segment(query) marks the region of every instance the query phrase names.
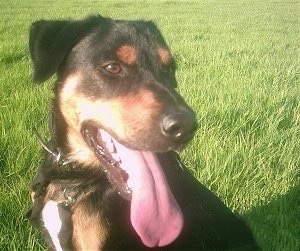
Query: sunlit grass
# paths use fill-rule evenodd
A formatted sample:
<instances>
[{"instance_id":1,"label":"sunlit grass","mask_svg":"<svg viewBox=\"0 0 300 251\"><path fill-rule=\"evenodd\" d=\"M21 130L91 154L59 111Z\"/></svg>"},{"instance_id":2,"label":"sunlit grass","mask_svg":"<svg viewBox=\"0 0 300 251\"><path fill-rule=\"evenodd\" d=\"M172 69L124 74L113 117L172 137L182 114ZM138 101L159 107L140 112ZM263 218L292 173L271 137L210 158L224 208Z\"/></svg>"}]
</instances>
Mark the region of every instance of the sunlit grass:
<instances>
[{"instance_id":1,"label":"sunlit grass","mask_svg":"<svg viewBox=\"0 0 300 251\"><path fill-rule=\"evenodd\" d=\"M31 83L31 72L28 54L28 31L30 23L38 19L78 18L97 13L115 18L134 19L151 19L157 23L174 53L178 67L179 90L197 113L200 126L194 140L183 153L183 159L198 179L219 195L228 206L242 215L252 228L258 241L265 250L300 250L299 229L300 187L299 158L300 128L299 42L299 19L297 15L298 5L292 1L224 1L70 1L0 1L0 148L0 173L2 180L0 187L0 250L43 250L42 242L23 216L30 205L29 191L30 184L39 160L40 147L31 132L32 126L37 126L43 135L47 135L47 115L51 97L51 80L44 85L36 86Z\"/></svg>"}]
</instances>

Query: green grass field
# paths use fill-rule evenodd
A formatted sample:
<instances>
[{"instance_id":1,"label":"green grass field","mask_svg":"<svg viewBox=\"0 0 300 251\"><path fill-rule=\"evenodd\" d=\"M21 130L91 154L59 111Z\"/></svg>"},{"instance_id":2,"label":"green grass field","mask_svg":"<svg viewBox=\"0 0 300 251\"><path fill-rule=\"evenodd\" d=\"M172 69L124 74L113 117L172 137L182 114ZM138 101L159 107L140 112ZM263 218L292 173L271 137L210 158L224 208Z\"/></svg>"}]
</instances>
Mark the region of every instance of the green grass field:
<instances>
[{"instance_id":1,"label":"green grass field","mask_svg":"<svg viewBox=\"0 0 300 251\"><path fill-rule=\"evenodd\" d=\"M33 125L47 137L47 113L51 97L51 81L39 86L33 85L31 81L31 70L28 49L28 30L31 23L37 19L78 18L97 13L115 18L130 19L150 19L157 22L177 59L179 90L198 115L200 127L193 141L182 154L187 166L191 169L198 179L218 195L231 209L242 215L254 231L257 240L264 250L300 250L300 135L299 26L300 3L296 0L260 0L248 1L244 0L156 1L76 1L0 0L0 176L0 250L46 250L36 231L31 228L24 215L30 206L30 182L35 172L39 160L40 146L31 131Z\"/></svg>"}]
</instances>

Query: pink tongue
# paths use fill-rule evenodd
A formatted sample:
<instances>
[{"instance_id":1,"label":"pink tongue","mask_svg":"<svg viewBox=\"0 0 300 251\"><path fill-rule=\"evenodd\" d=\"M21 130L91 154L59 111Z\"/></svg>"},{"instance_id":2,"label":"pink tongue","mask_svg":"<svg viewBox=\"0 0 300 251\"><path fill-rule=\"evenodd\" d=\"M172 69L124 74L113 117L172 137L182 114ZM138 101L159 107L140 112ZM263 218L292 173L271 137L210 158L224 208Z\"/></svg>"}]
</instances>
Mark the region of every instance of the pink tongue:
<instances>
[{"instance_id":1,"label":"pink tongue","mask_svg":"<svg viewBox=\"0 0 300 251\"><path fill-rule=\"evenodd\" d=\"M170 190L160 164L155 154L151 152L141 151L137 151L129 149L114 140L115 147L122 163L121 166L129 175L128 185L132 190L131 213L131 222L135 230L145 245L149 247L162 246L168 245L176 239L182 230L183 222L183 218L181 210Z\"/></svg>"}]
</instances>

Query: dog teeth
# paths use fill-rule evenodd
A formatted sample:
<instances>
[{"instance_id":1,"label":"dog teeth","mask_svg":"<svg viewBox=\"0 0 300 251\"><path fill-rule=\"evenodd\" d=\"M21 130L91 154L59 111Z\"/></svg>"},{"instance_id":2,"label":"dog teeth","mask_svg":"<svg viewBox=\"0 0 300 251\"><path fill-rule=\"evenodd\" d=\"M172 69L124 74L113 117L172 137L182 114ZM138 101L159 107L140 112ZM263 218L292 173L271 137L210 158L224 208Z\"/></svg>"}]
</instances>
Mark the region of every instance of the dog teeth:
<instances>
[{"instance_id":1,"label":"dog teeth","mask_svg":"<svg viewBox=\"0 0 300 251\"><path fill-rule=\"evenodd\" d=\"M113 152L114 153L111 153L112 158L117 162L120 162L121 160L118 154L117 154Z\"/></svg>"},{"instance_id":2,"label":"dog teeth","mask_svg":"<svg viewBox=\"0 0 300 251\"><path fill-rule=\"evenodd\" d=\"M113 138L110 135L110 134L105 131L101 129L99 129L99 132L101 136L101 140L104 142L107 149L111 155L111 156L115 162L115 163L119 163L122 161L117 153L115 146L113 142Z\"/></svg>"},{"instance_id":3,"label":"dog teeth","mask_svg":"<svg viewBox=\"0 0 300 251\"><path fill-rule=\"evenodd\" d=\"M101 129L98 131L100 132L102 141L104 142L107 148L107 149L110 153L114 153L115 151L115 147L113 143L112 137L105 131Z\"/></svg>"},{"instance_id":4,"label":"dog teeth","mask_svg":"<svg viewBox=\"0 0 300 251\"><path fill-rule=\"evenodd\" d=\"M111 143L112 141L112 137L105 131L101 129L98 131L100 131L101 137L103 142L107 143Z\"/></svg>"},{"instance_id":5,"label":"dog teeth","mask_svg":"<svg viewBox=\"0 0 300 251\"><path fill-rule=\"evenodd\" d=\"M115 151L115 147L113 143L112 142L110 143L106 143L106 146L108 150L110 153L114 153Z\"/></svg>"}]
</instances>

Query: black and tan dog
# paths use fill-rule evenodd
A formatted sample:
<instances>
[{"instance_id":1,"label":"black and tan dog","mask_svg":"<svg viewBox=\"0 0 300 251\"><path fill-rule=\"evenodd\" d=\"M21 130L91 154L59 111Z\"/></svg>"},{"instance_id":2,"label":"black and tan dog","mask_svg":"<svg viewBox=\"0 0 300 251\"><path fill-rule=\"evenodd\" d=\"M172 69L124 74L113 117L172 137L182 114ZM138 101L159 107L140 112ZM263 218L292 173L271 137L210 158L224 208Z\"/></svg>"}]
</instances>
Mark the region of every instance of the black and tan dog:
<instances>
[{"instance_id":1,"label":"black and tan dog","mask_svg":"<svg viewBox=\"0 0 300 251\"><path fill-rule=\"evenodd\" d=\"M196 180L183 165L175 151L181 150L192 137L197 127L197 122L193 112L176 91L175 62L161 34L153 23L142 21L122 21L96 16L79 21L38 21L33 24L30 31L30 49L36 82L43 82L56 73L55 96L50 114L51 141L43 143L45 155L33 183L33 206L29 214L31 222L43 232L50 249L63 250L209 250L239 248L243 250L256 250L257 245L248 226L231 212L219 199Z\"/></svg>"}]
</instances>

